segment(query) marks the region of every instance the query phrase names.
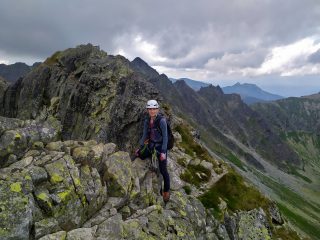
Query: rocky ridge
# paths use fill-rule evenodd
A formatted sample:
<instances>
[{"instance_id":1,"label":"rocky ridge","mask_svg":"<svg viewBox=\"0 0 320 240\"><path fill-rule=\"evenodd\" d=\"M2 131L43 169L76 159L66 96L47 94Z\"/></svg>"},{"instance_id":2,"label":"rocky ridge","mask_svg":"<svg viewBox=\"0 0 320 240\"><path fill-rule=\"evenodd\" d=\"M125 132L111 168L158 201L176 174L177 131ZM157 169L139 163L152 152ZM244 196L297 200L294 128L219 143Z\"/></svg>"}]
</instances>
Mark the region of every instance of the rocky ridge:
<instances>
[{"instance_id":1,"label":"rocky ridge","mask_svg":"<svg viewBox=\"0 0 320 240\"><path fill-rule=\"evenodd\" d=\"M40 63L35 63L31 66L29 66L26 64L21 62L17 62L17 63L7 65L5 64L0 64L0 77L2 77L4 78L11 83L13 83L19 79L21 77L25 76L28 72L32 70L32 68L38 65Z\"/></svg>"}]
</instances>

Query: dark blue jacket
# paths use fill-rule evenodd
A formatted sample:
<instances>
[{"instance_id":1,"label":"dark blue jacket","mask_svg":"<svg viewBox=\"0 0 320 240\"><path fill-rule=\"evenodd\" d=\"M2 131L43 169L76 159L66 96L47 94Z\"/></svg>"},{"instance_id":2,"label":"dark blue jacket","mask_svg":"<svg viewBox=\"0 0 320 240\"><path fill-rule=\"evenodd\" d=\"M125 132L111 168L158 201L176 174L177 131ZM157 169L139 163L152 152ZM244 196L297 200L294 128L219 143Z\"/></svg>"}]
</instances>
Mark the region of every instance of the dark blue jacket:
<instances>
[{"instance_id":1,"label":"dark blue jacket","mask_svg":"<svg viewBox=\"0 0 320 240\"><path fill-rule=\"evenodd\" d=\"M149 146L150 144L154 146L158 149L160 149L161 153L166 153L167 151L168 136L167 129L167 125L165 117L161 114L159 113L156 117L152 128L150 128L150 116L146 117L145 121L144 122L143 135L139 142L141 147L142 146L143 146L145 141L149 138ZM159 130L155 123L157 123L155 122L159 121L159 127L161 131L161 133Z\"/></svg>"}]
</instances>

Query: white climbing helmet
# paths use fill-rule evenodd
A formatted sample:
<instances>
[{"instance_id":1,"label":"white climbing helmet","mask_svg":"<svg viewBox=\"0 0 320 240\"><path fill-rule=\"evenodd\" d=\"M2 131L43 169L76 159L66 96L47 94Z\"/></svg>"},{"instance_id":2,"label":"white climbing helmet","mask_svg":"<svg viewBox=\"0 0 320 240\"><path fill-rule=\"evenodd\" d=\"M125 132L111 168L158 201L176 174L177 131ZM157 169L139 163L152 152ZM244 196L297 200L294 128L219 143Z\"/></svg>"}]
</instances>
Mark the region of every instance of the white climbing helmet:
<instances>
[{"instance_id":1,"label":"white climbing helmet","mask_svg":"<svg viewBox=\"0 0 320 240\"><path fill-rule=\"evenodd\" d=\"M159 108L159 105L157 101L155 100L149 100L147 103L146 107L147 109L152 108Z\"/></svg>"}]
</instances>

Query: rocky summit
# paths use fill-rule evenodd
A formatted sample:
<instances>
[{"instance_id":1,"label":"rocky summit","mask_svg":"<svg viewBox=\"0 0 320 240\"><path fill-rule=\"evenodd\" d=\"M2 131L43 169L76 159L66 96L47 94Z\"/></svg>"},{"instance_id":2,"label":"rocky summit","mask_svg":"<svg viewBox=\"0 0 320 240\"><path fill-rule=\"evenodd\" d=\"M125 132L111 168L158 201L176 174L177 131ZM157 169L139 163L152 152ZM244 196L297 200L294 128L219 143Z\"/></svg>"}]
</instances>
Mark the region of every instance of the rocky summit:
<instances>
[{"instance_id":1,"label":"rocky summit","mask_svg":"<svg viewBox=\"0 0 320 240\"><path fill-rule=\"evenodd\" d=\"M162 101L159 91L159 84L166 85L166 76L161 76L150 80L146 75L156 76L157 72L148 70L141 59L130 62L122 56L112 56L89 44L57 52L12 85L0 80L0 239L185 239L268 239L287 236L293 236L275 204L246 182L226 164L209 153L199 140L198 132L182 118L178 116L178 111L173 114L170 104L163 102L163 112L169 114L175 139L175 145L168 155L168 169L171 180L171 197L168 203L164 204L160 191L159 177L150 169L150 160L131 159L132 148L136 146L141 133L144 107L147 99L156 98ZM175 89L168 89L167 94L175 93Z\"/></svg>"},{"instance_id":2,"label":"rocky summit","mask_svg":"<svg viewBox=\"0 0 320 240\"><path fill-rule=\"evenodd\" d=\"M145 101L150 98L156 98L159 93L151 84L145 81L140 75L133 72L129 66L130 62L122 56L111 56L89 44L61 52L58 52L36 67L24 77L8 88L0 102L1 107L0 114L9 117L15 117L21 119L37 119L46 120L50 118L61 123L61 136L63 140L78 139L86 140L91 139L104 142L114 142L123 147L127 147L138 140L138 134L130 130L136 129L142 118Z\"/></svg>"}]
</instances>

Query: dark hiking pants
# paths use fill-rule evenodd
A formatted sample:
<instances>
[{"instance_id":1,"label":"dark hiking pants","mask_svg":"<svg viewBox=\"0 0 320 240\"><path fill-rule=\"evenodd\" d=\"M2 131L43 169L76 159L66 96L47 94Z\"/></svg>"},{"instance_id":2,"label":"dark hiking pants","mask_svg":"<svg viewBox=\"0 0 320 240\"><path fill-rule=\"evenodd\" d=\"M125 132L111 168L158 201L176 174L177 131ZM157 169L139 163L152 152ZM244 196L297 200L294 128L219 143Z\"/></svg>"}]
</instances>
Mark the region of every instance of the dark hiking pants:
<instances>
[{"instance_id":1,"label":"dark hiking pants","mask_svg":"<svg viewBox=\"0 0 320 240\"><path fill-rule=\"evenodd\" d=\"M161 146L157 147L157 145L155 148L157 152L157 156L159 165L159 170L161 174L163 177L164 183L164 187L163 191L165 192L169 192L170 190L170 179L169 174L167 170L167 158L164 160L160 160L160 154ZM144 160L145 158L152 157L152 153L154 148L150 147L150 145L144 145L144 147L140 149L139 156L140 158ZM167 157L167 152L166 155Z\"/></svg>"}]
</instances>

